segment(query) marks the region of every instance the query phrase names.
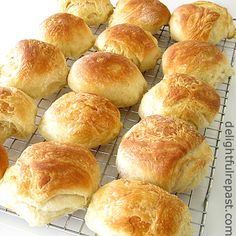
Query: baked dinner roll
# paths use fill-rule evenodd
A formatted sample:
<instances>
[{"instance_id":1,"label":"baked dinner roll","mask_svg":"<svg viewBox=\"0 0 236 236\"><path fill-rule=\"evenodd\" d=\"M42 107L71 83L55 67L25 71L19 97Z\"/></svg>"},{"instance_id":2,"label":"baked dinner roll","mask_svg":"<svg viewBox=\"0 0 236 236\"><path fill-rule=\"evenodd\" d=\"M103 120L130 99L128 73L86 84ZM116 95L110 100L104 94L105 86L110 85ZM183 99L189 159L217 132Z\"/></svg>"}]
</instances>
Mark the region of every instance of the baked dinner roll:
<instances>
[{"instance_id":1,"label":"baked dinner roll","mask_svg":"<svg viewBox=\"0 0 236 236\"><path fill-rule=\"evenodd\" d=\"M199 129L208 127L214 119L219 110L220 106L220 98L214 88L202 81L190 76L183 74L174 74L170 75L166 75L161 82L156 85L149 90L144 96L141 102L139 109L139 114L141 118L155 114L160 115L167 116L175 118L179 118L192 123Z\"/></svg>"},{"instance_id":2,"label":"baked dinner roll","mask_svg":"<svg viewBox=\"0 0 236 236\"><path fill-rule=\"evenodd\" d=\"M98 50L104 51L111 52L122 55L132 60L138 67L142 72L149 69L153 68L156 64L157 60L161 55L157 40L150 33L135 25L127 24L120 24L109 28L102 32L98 37L95 44Z\"/></svg>"},{"instance_id":3,"label":"baked dinner roll","mask_svg":"<svg viewBox=\"0 0 236 236\"><path fill-rule=\"evenodd\" d=\"M43 21L40 25L40 38L41 40L52 44L60 49L66 57L70 57L77 58L80 56L86 51L92 47L95 41L95 38L91 31L87 25L84 20L71 14L65 13L58 13L49 17Z\"/></svg>"},{"instance_id":4,"label":"baked dinner roll","mask_svg":"<svg viewBox=\"0 0 236 236\"><path fill-rule=\"evenodd\" d=\"M117 153L117 166L119 174L123 178L142 180L143 181L153 183L170 192L186 192L195 188L205 176L208 168L208 164L212 159L212 151L202 135L198 133L194 126L182 120L155 115L143 119L126 133L122 140Z\"/></svg>"},{"instance_id":5,"label":"baked dinner roll","mask_svg":"<svg viewBox=\"0 0 236 236\"><path fill-rule=\"evenodd\" d=\"M174 44L167 49L164 53L162 57L162 68L164 74L173 74L178 73L187 74L197 78L206 82L212 86L216 87L222 83L234 74L234 70L229 63L226 57L218 48L213 45L206 42L190 41L182 41Z\"/></svg>"},{"instance_id":6,"label":"baked dinner roll","mask_svg":"<svg viewBox=\"0 0 236 236\"><path fill-rule=\"evenodd\" d=\"M121 179L115 180L101 187L93 196L86 215L85 218L86 223L90 229L100 236L116 236L120 235L125 236L155 236L192 236L191 216L187 206L179 199L174 195L168 193L157 186L139 181L132 181Z\"/></svg>"},{"instance_id":7,"label":"baked dinner roll","mask_svg":"<svg viewBox=\"0 0 236 236\"><path fill-rule=\"evenodd\" d=\"M80 93L70 92L57 99L49 108L42 117L39 127L39 131L42 136L48 140L62 142L79 144L84 147L91 148L99 146L107 143L116 137L118 134L122 125L120 121L120 112L110 101L105 98L98 95L86 93Z\"/></svg>"},{"instance_id":8,"label":"baked dinner roll","mask_svg":"<svg viewBox=\"0 0 236 236\"><path fill-rule=\"evenodd\" d=\"M119 0L112 16L109 23L111 26L123 23L127 23L137 25L145 30L150 32L154 34L158 32L162 26L167 25L169 22L170 17L170 13L168 9L164 4L157 0Z\"/></svg>"},{"instance_id":9,"label":"baked dinner roll","mask_svg":"<svg viewBox=\"0 0 236 236\"><path fill-rule=\"evenodd\" d=\"M8 166L8 156L6 151L2 145L0 143L0 179L2 178Z\"/></svg>"},{"instance_id":10,"label":"baked dinner roll","mask_svg":"<svg viewBox=\"0 0 236 236\"><path fill-rule=\"evenodd\" d=\"M37 99L48 96L57 91L61 88L66 84L66 79L68 72L68 70L65 59L63 53L59 49L52 45L41 41L35 40L20 40L15 46L8 54L5 59L4 64L0 68L0 85L4 86L8 86L15 87L21 90L33 98Z\"/></svg>"},{"instance_id":11,"label":"baked dinner roll","mask_svg":"<svg viewBox=\"0 0 236 236\"><path fill-rule=\"evenodd\" d=\"M27 221L32 226L40 226L49 223L57 218L85 207L89 201L92 194L99 187L100 174L99 167L94 157L91 152L77 145L48 142L41 142L33 145L27 148L21 155L16 164L8 169L0 183L0 204L14 211Z\"/></svg>"},{"instance_id":12,"label":"baked dinner roll","mask_svg":"<svg viewBox=\"0 0 236 236\"><path fill-rule=\"evenodd\" d=\"M74 63L70 71L68 78L68 83L71 89L77 92L85 92L97 94L105 97L118 107L126 107L131 106L135 104L140 100L147 88L147 83L142 74L135 65L128 59L120 55L106 52L98 52L87 55L81 58Z\"/></svg>"},{"instance_id":13,"label":"baked dinner roll","mask_svg":"<svg viewBox=\"0 0 236 236\"><path fill-rule=\"evenodd\" d=\"M35 103L32 98L31 98L23 92L15 88L11 87L0 87L0 143L3 143L8 137L13 136L19 138L26 138L30 136L34 132L35 126L35 120L37 108Z\"/></svg>"},{"instance_id":14,"label":"baked dinner roll","mask_svg":"<svg viewBox=\"0 0 236 236\"><path fill-rule=\"evenodd\" d=\"M60 9L62 12L66 12L82 18L89 26L97 26L101 24L106 22L108 18L112 13L113 11L113 7L110 1L111 0L59 0L60 5Z\"/></svg>"},{"instance_id":15,"label":"baked dinner roll","mask_svg":"<svg viewBox=\"0 0 236 236\"><path fill-rule=\"evenodd\" d=\"M174 40L178 41L191 40L204 41L216 44L225 38L233 38L235 34L235 27L233 23L232 16L228 13L227 9L216 4L211 2L203 1L199 1L191 4L186 4L179 7L174 11L172 15L169 23L171 36Z\"/></svg>"}]
</instances>

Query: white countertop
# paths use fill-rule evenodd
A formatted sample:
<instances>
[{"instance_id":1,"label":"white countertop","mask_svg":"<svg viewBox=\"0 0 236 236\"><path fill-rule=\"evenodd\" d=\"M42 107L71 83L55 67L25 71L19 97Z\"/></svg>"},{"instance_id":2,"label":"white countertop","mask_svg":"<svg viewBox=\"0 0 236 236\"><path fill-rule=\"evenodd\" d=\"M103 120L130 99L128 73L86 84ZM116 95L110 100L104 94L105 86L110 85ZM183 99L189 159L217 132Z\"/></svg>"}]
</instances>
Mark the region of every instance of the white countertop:
<instances>
[{"instance_id":1,"label":"white countertop","mask_svg":"<svg viewBox=\"0 0 236 236\"><path fill-rule=\"evenodd\" d=\"M56 0L20 0L10 0L6 1L1 1L0 16L0 27L1 31L0 44L0 58L7 51L9 47L17 41L24 38L34 38L37 33L37 27L40 22L50 15L57 12L57 7ZM210 197L207 218L207 226L205 230L205 236L224 236L224 213L224 193L223 188L224 182L222 165L224 165L223 159L224 155L224 148L221 143L220 153L219 156L223 156L221 160L217 160L217 166L214 178L218 184L213 186ZM24 220L4 214L0 212L0 236L11 236L15 235L22 236L34 236L38 235L43 236L50 236L54 235L61 236L67 236L69 235L52 229L42 228L30 228ZM234 75L231 81L229 96L226 112L225 121L231 121L236 123L236 111L235 107L236 95L234 91L236 91L236 79ZM235 19L236 17L236 1L229 0L225 1L214 1L227 7ZM177 6L183 3L192 1L184 1L162 0L169 7L171 11ZM234 190L234 203L236 200L236 187ZM232 213L236 218L236 208L234 208ZM236 235L236 229L234 229L232 235ZM235 128L232 129L235 135ZM235 66L235 72L236 70L236 64ZM236 183L236 178L234 180Z\"/></svg>"}]
</instances>

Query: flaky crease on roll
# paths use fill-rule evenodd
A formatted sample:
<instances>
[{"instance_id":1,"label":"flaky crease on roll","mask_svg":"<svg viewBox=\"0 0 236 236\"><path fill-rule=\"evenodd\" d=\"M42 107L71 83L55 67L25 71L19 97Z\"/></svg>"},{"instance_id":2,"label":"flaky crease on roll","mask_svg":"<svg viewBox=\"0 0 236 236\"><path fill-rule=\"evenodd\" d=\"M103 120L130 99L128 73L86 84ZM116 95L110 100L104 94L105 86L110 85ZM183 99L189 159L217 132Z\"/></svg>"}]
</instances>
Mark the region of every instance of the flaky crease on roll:
<instances>
[{"instance_id":1,"label":"flaky crease on roll","mask_svg":"<svg viewBox=\"0 0 236 236\"><path fill-rule=\"evenodd\" d=\"M89 26L98 26L101 24L106 23L107 19L111 15L113 11L113 7L110 1L111 0L58 0L60 11L63 12L69 13L82 18Z\"/></svg>"},{"instance_id":2,"label":"flaky crease on roll","mask_svg":"<svg viewBox=\"0 0 236 236\"><path fill-rule=\"evenodd\" d=\"M206 42L202 42L190 40L176 43L172 45L163 53L162 60L162 66L163 74L167 75L179 73L189 75L201 80L216 88L222 83L227 80L230 76L234 75L234 69L230 64L226 56L214 45Z\"/></svg>"},{"instance_id":3,"label":"flaky crease on roll","mask_svg":"<svg viewBox=\"0 0 236 236\"><path fill-rule=\"evenodd\" d=\"M204 137L199 133L194 126L182 120L157 115L153 115L145 118L131 128L123 137L118 150L116 162L118 171L121 177L133 180L139 180L151 183L159 186L169 192L187 192L195 188L200 184L202 180L207 174L209 162L214 158L211 149Z\"/></svg>"},{"instance_id":4,"label":"flaky crease on roll","mask_svg":"<svg viewBox=\"0 0 236 236\"><path fill-rule=\"evenodd\" d=\"M95 37L92 33L90 29L87 25L82 18L74 16L74 15L66 13L58 13L51 16L46 19L40 24L39 31L39 39L43 41L51 44L59 48L63 53L67 57L77 58L81 56L85 52L92 47L95 41Z\"/></svg>"},{"instance_id":5,"label":"flaky crease on roll","mask_svg":"<svg viewBox=\"0 0 236 236\"><path fill-rule=\"evenodd\" d=\"M0 87L0 143L4 143L6 139L12 136L23 139L24 138L28 138L34 132L35 128L35 120L36 116L37 108L36 104L33 99L20 90L16 88L10 87Z\"/></svg>"},{"instance_id":6,"label":"flaky crease on roll","mask_svg":"<svg viewBox=\"0 0 236 236\"><path fill-rule=\"evenodd\" d=\"M175 9L172 15L169 23L170 27L170 33L172 38L177 41L192 40L204 41L209 42L215 44L219 43L223 39L227 38L229 39L235 37L236 31L232 17L229 13L227 9L216 4L211 2L205 1L198 1L189 4L185 4Z\"/></svg>"},{"instance_id":7,"label":"flaky crease on roll","mask_svg":"<svg viewBox=\"0 0 236 236\"><path fill-rule=\"evenodd\" d=\"M138 235L143 236L192 236L191 215L187 206L177 197L168 193L162 189L154 185L138 181L122 179L118 180L115 180L101 187L93 196L85 217L85 221L88 227L100 236L121 236L119 235L136 236Z\"/></svg>"},{"instance_id":8,"label":"flaky crease on roll","mask_svg":"<svg viewBox=\"0 0 236 236\"><path fill-rule=\"evenodd\" d=\"M138 26L129 24L120 24L108 28L99 35L95 43L95 46L98 50L103 51L110 52L122 55L128 58L133 61L133 63L137 65L141 72L154 68L158 59L160 58L161 54L160 48L158 47L158 43L155 37L152 36L150 32L145 31Z\"/></svg>"},{"instance_id":9,"label":"flaky crease on roll","mask_svg":"<svg viewBox=\"0 0 236 236\"><path fill-rule=\"evenodd\" d=\"M94 191L98 188L100 179L100 170L95 158L90 151L81 147L76 145L48 142L43 142L27 147L13 166L8 168L3 178L0 182L0 204L14 211L27 221L32 226L40 226L47 224L60 217L86 207Z\"/></svg>"},{"instance_id":10,"label":"flaky crease on roll","mask_svg":"<svg viewBox=\"0 0 236 236\"><path fill-rule=\"evenodd\" d=\"M110 18L109 22L109 26L112 26L123 23L127 23L137 25L147 31L153 34L157 33L161 27L168 24L171 15L168 9L164 4L157 0L119 0L114 11L114 12Z\"/></svg>"},{"instance_id":11,"label":"flaky crease on roll","mask_svg":"<svg viewBox=\"0 0 236 236\"><path fill-rule=\"evenodd\" d=\"M167 75L156 85L149 90L143 97L141 103L139 107L139 114L141 118L143 118L152 115L160 115L183 119L184 120L193 124L199 129L208 127L212 123L220 108L220 97L214 88L202 81L190 76L183 74L174 74L170 75Z\"/></svg>"}]
</instances>

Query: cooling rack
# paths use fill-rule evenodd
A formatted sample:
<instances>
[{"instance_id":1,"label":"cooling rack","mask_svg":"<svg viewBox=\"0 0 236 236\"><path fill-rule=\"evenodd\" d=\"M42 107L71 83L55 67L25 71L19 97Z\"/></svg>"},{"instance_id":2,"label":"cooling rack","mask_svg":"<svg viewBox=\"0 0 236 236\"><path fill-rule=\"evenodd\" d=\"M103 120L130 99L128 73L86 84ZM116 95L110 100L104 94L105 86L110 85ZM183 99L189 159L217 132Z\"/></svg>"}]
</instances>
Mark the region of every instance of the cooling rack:
<instances>
[{"instance_id":1,"label":"cooling rack","mask_svg":"<svg viewBox=\"0 0 236 236\"><path fill-rule=\"evenodd\" d=\"M218 152L226 107L230 85L230 79L221 85L217 90L221 98L221 103L220 110L215 120L209 128L205 129L202 133L206 138L214 154L214 158L209 168L209 173L198 188L190 192L186 193L177 194L189 207L192 217L192 223L194 230L194 236L202 236L206 220L207 214L208 200L211 188L214 178L214 173L218 156ZM92 149L93 154L96 156L101 168L102 175L101 186L113 180L119 178L115 164L117 150L122 137L131 127L139 121L139 117L137 112L139 104L136 105L125 109L120 109L123 128L117 138L112 142L104 146L100 146L96 149ZM63 217L49 224L47 227L63 231L69 234L88 236L96 235L88 229L85 223L84 218L86 210L80 210L72 214ZM25 148L30 145L44 140L39 134L37 128L32 136L27 140L23 140L12 138L8 139L4 145L8 151L10 164L14 164L17 159ZM65 87L57 93L47 98L41 99L38 103L38 111L36 119L36 125L38 125L42 116L47 109L57 98L70 91L69 87ZM232 65L235 63L236 42L236 38L229 40L224 40L217 46L226 54ZM161 60L159 60L154 69L147 71L144 75L150 88L160 81L163 76L161 68ZM164 52L167 47L174 43L170 38L168 27L163 27L157 35L155 35L159 43L162 53ZM105 29L106 25L102 25L97 28L92 28L93 34L98 35ZM15 213L5 208L0 206L0 211L13 216L11 217L18 217ZM74 60L68 59L67 61L69 66L73 65ZM94 51L93 49L89 51Z\"/></svg>"}]
</instances>

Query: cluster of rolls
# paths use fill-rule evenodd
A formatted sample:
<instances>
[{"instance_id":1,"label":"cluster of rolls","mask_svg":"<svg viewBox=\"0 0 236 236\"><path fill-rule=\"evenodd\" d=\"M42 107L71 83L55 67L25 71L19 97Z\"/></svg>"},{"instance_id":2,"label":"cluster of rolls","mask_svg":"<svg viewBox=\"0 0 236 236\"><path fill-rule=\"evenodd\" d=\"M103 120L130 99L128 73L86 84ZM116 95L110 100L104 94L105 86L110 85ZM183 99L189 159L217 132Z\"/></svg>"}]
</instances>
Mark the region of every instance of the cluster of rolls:
<instances>
[{"instance_id":1,"label":"cluster of rolls","mask_svg":"<svg viewBox=\"0 0 236 236\"><path fill-rule=\"evenodd\" d=\"M45 111L38 128L40 134L48 141L28 146L13 166L8 168L7 152L0 146L0 197L0 204L15 211L33 226L40 226L48 223L61 216L89 206L85 219L89 228L99 235L129 235L192 236L191 216L187 206L172 193L189 191L197 187L207 173L208 165L213 157L212 150L198 130L208 127L214 119L220 108L220 97L214 89L234 73L226 57L214 44L225 38L232 38L235 34L235 28L227 9L210 2L197 2L180 6L171 15L167 7L157 0L119 0L114 10L109 0L59 0L61 12L48 17L39 25L39 39L26 39L19 42L9 52L0 68L0 144L12 136L19 138L28 138L36 131L35 120L37 111L36 100L52 95L68 84L72 91L61 96ZM121 179L113 181L102 187L94 194L100 183L100 168L89 148L94 148L108 143L118 136L122 125L119 108L132 106L141 101L138 113L142 120L135 125L124 135L118 149L116 163ZM178 42L169 47L162 56L162 67L164 78L147 92L148 85L142 73L155 67L162 53L154 36L163 26L169 24L171 37ZM109 26L96 39L89 27L108 22ZM66 62L67 57L76 59L70 69ZM80 57L93 46L98 51Z\"/></svg>"}]
</instances>

